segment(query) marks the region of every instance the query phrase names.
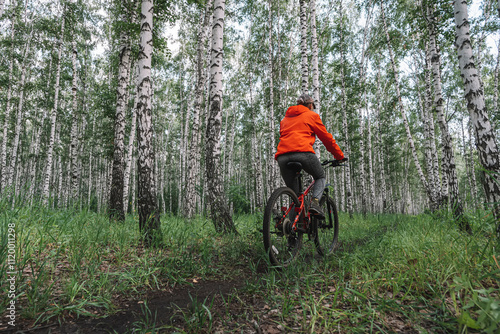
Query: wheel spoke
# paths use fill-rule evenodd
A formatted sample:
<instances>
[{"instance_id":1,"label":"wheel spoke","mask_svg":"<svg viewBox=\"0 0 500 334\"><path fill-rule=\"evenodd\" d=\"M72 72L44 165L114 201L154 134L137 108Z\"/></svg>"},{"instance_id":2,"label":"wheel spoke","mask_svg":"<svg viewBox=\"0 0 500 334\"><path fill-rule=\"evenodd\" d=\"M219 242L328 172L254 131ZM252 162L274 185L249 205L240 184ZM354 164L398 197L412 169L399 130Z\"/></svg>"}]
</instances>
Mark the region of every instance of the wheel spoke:
<instances>
[{"instance_id":1,"label":"wheel spoke","mask_svg":"<svg viewBox=\"0 0 500 334\"><path fill-rule=\"evenodd\" d=\"M316 220L313 226L315 229L314 233L316 233L315 239L315 243L317 250L320 255L326 255L336 249L338 242L338 232L339 226L337 210L335 204L333 200L330 196L326 195L322 197L320 204L322 208L325 213L325 219L320 220Z\"/></svg>"},{"instance_id":2,"label":"wheel spoke","mask_svg":"<svg viewBox=\"0 0 500 334\"><path fill-rule=\"evenodd\" d=\"M293 207L298 205L298 198L292 190L284 187L276 190L270 197L265 209L263 231L264 242L265 248L269 256L270 261L274 266L283 267L292 262L301 246L302 235L294 233L291 227L293 223L291 217L294 213Z\"/></svg>"}]
</instances>

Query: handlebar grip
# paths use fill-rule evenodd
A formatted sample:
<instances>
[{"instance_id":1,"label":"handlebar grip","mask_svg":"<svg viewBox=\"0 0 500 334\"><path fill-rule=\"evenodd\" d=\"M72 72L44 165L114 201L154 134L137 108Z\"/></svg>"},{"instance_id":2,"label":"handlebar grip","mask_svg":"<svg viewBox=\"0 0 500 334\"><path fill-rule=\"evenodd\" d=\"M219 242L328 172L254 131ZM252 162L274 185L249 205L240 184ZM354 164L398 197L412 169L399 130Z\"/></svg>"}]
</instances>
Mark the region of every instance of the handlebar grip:
<instances>
[{"instance_id":1,"label":"handlebar grip","mask_svg":"<svg viewBox=\"0 0 500 334\"><path fill-rule=\"evenodd\" d=\"M348 158L346 157L340 160L334 160L336 159L330 160L326 160L321 163L323 167L324 166L328 165L334 167L341 166L341 163L348 161Z\"/></svg>"}]
</instances>

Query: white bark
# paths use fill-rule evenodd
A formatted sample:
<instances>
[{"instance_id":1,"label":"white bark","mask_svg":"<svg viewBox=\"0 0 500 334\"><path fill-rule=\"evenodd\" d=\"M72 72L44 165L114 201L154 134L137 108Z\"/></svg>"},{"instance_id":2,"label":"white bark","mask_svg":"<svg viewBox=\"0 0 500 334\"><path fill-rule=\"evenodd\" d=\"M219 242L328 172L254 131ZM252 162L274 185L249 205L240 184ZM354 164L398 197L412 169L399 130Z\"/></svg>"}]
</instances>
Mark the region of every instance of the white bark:
<instances>
[{"instance_id":1,"label":"white bark","mask_svg":"<svg viewBox=\"0 0 500 334\"><path fill-rule=\"evenodd\" d=\"M26 75L27 65L29 56L30 48L33 32L33 27L24 50L23 62L21 72L21 79L19 87L19 97L17 119L16 123L11 157L11 161L9 175L7 185L10 188L13 184L13 178L15 174L16 169L17 159L18 152L21 132L24 113L23 108L24 98L24 94Z\"/></svg>"},{"instance_id":2,"label":"white bark","mask_svg":"<svg viewBox=\"0 0 500 334\"><path fill-rule=\"evenodd\" d=\"M50 180L52 172L53 157L55 137L58 103L60 84L61 62L64 36L65 20L65 15L63 14L61 26L61 33L59 42L58 59L57 65L55 86L54 105L53 109L52 109L50 118L51 122L51 130L49 140L47 155L47 163L46 167L42 192L42 201L45 207L48 203L50 193L49 192Z\"/></svg>"},{"instance_id":3,"label":"white bark","mask_svg":"<svg viewBox=\"0 0 500 334\"><path fill-rule=\"evenodd\" d=\"M370 198L369 202L370 208L370 212L373 213L375 212L375 179L373 169L373 161L372 136L372 129L371 118L369 114L367 114L367 123L368 121L367 130L367 142L368 154L369 180Z\"/></svg>"},{"instance_id":4,"label":"white bark","mask_svg":"<svg viewBox=\"0 0 500 334\"><path fill-rule=\"evenodd\" d=\"M476 177L475 164L474 154L473 147L472 124L472 122L469 122L467 127L468 131L469 143L468 149L469 153L470 171L470 175L472 186L471 192L474 200L478 200L478 194Z\"/></svg>"},{"instance_id":5,"label":"white bark","mask_svg":"<svg viewBox=\"0 0 500 334\"><path fill-rule=\"evenodd\" d=\"M340 39L341 47L340 45L341 63L341 78L342 84L341 88L342 104L342 111L343 119L342 126L344 134L344 154L347 158L350 152L349 141L349 137L347 117L347 102L345 78L344 68L345 64L344 65L343 30L343 23L344 17L343 13L342 0L340 2ZM345 173L344 181L346 194L346 209L349 213L351 217L353 213L352 192L351 180L350 171L350 163L347 163L344 169Z\"/></svg>"},{"instance_id":6,"label":"white bark","mask_svg":"<svg viewBox=\"0 0 500 334\"><path fill-rule=\"evenodd\" d=\"M379 175L379 188L380 192L379 201L379 212L385 212L386 206L387 190L386 186L385 173L384 148L384 140L385 134L382 130L382 124L381 105L382 95L380 79L380 68L377 73L376 108L377 130L377 155Z\"/></svg>"},{"instance_id":7,"label":"white bark","mask_svg":"<svg viewBox=\"0 0 500 334\"><path fill-rule=\"evenodd\" d=\"M498 147L496 143L494 131L489 120L485 102L484 94L481 86L480 75L475 67L474 58L472 54L472 47L470 39L470 30L468 16L467 2L464 0L454 0L454 9L456 29L456 44L460 70L464 85L464 94L467 101L467 107L475 130L476 144L479 154L480 161L482 165L487 172L483 180L483 184L488 203L500 203L500 189L498 183L494 180L498 179L500 168L500 163ZM495 209L495 217L499 218L500 214L499 210Z\"/></svg>"},{"instance_id":8,"label":"white bark","mask_svg":"<svg viewBox=\"0 0 500 334\"><path fill-rule=\"evenodd\" d=\"M430 206L432 211L436 210L440 205L442 198L446 197L446 191L447 187L446 182L446 176L444 176L443 182L443 186L441 186L439 173L439 165L435 137L435 129L433 117L430 111L432 108L432 85L431 78L432 72L431 67L430 54L428 51L428 45L426 45L425 64L425 103L422 103L421 108L424 128L425 144L425 161L427 165L427 178L429 186L429 192Z\"/></svg>"},{"instance_id":9,"label":"white bark","mask_svg":"<svg viewBox=\"0 0 500 334\"><path fill-rule=\"evenodd\" d=\"M77 106L77 82L78 78L77 69L77 47L76 43L75 36L73 36L72 47L72 66L73 70L72 87L72 117L71 140L71 157L70 155L71 163L71 193L70 197L73 204L76 202L78 194L79 179L78 156L79 152L78 147L78 119L79 121Z\"/></svg>"},{"instance_id":10,"label":"white bark","mask_svg":"<svg viewBox=\"0 0 500 334\"><path fill-rule=\"evenodd\" d=\"M432 72L434 81L434 98L435 110L439 126L441 131L442 153L442 160L443 172L446 176L449 190L450 200L455 216L461 217L463 210L461 201L458 192L458 183L452 139L449 132L448 125L445 119L441 83L441 72L440 51L437 42L436 33L435 29L436 25L435 19L431 12L435 12L428 6L428 21L430 48L429 52L431 57Z\"/></svg>"},{"instance_id":11,"label":"white bark","mask_svg":"<svg viewBox=\"0 0 500 334\"><path fill-rule=\"evenodd\" d=\"M125 221L124 200L124 142L126 121L125 114L128 104L129 81L131 64L131 51L130 38L126 30L120 31L120 42L117 91L116 90L117 97L115 118L114 131L114 149L113 154L112 177L109 202L109 214L111 218L121 221ZM125 23L129 20L128 5L128 0L122 0L121 6L122 13L120 19L121 23Z\"/></svg>"},{"instance_id":12,"label":"white bark","mask_svg":"<svg viewBox=\"0 0 500 334\"><path fill-rule=\"evenodd\" d=\"M154 163L152 109L151 98L152 94L151 75L151 62L153 47L153 0L142 0L141 9L141 30L138 62L139 68L139 74L137 90L138 134L138 196L139 218L139 227L145 243L149 246L161 241L161 234L154 180Z\"/></svg>"},{"instance_id":13,"label":"white bark","mask_svg":"<svg viewBox=\"0 0 500 334\"><path fill-rule=\"evenodd\" d=\"M2 141L1 160L0 164L2 175L0 181L0 193L7 187L8 177L9 172L7 164L7 145L9 132L10 112L11 99L13 79L14 48L14 42L11 47L10 51L9 74L7 93L6 107L5 111L3 131ZM11 21L11 30L10 39L12 42L14 41L15 27L15 14L14 12Z\"/></svg>"},{"instance_id":14,"label":"white bark","mask_svg":"<svg viewBox=\"0 0 500 334\"><path fill-rule=\"evenodd\" d=\"M252 167L255 184L255 207L261 208L263 204L262 200L263 198L263 186L261 165L260 154L260 144L258 144L257 135L257 124L256 111L257 107L254 106L253 95L253 75L251 70L248 74L249 80L249 103L251 116L252 126L252 136L251 140L252 152ZM269 185L272 190L276 186L274 181L271 176ZM271 170L272 166L270 166L268 170Z\"/></svg>"},{"instance_id":15,"label":"white bark","mask_svg":"<svg viewBox=\"0 0 500 334\"><path fill-rule=\"evenodd\" d=\"M3 14L4 10L4 6L5 0L0 0L0 18Z\"/></svg>"},{"instance_id":16,"label":"white bark","mask_svg":"<svg viewBox=\"0 0 500 334\"><path fill-rule=\"evenodd\" d=\"M318 43L316 21L316 0L310 0L310 9L311 33L312 55L312 78L313 98L315 102L316 109L314 110L321 116L320 93L319 67ZM320 146L319 140L316 140L314 144L313 148L318 158L321 159L321 155Z\"/></svg>"},{"instance_id":17,"label":"white bark","mask_svg":"<svg viewBox=\"0 0 500 334\"><path fill-rule=\"evenodd\" d=\"M494 72L494 92L493 101L494 105L492 113L497 113L498 111L498 99L499 79L500 58L500 42L499 40L497 47L497 55L496 64Z\"/></svg>"},{"instance_id":18,"label":"white bark","mask_svg":"<svg viewBox=\"0 0 500 334\"><path fill-rule=\"evenodd\" d=\"M130 182L131 168L134 163L135 165L135 160L133 160L133 155L135 139L136 129L137 111L135 107L132 110L132 116L130 133L126 159L125 161L124 182L123 200L124 208L124 212L127 213L128 209Z\"/></svg>"},{"instance_id":19,"label":"white bark","mask_svg":"<svg viewBox=\"0 0 500 334\"><path fill-rule=\"evenodd\" d=\"M365 164L365 154L364 131L364 127L365 123L363 117L363 108L367 106L366 101L366 90L364 89L366 77L365 68L366 44L368 33L371 15L371 0L370 0L368 4L369 10L364 30L363 38L362 51L359 73L360 71L360 85L363 92L364 101L362 100L360 101L358 114L357 115L359 120L360 126L359 132L360 132L359 150L360 152L360 168L358 169L361 189L361 204L362 212L366 214L368 200L367 199L366 183Z\"/></svg>"},{"instance_id":20,"label":"white bark","mask_svg":"<svg viewBox=\"0 0 500 334\"><path fill-rule=\"evenodd\" d=\"M206 170L207 192L210 208L211 217L217 231L225 233L230 232L236 232L225 198L221 175L220 156L220 138L222 118L222 77L223 45L223 37L225 10L225 0L215 0L212 31L212 43L210 73L210 111L206 131Z\"/></svg>"},{"instance_id":21,"label":"white bark","mask_svg":"<svg viewBox=\"0 0 500 334\"><path fill-rule=\"evenodd\" d=\"M206 81L205 61L206 43L208 32L212 4L212 0L208 0L205 7L205 11L200 14L200 24L198 32L197 65L195 93L193 109L192 130L193 135L189 148L189 156L187 170L186 194L185 215L190 219L196 211L196 201L197 197L196 190L196 185L199 184L199 171L198 164L201 159L201 152L200 148L201 136L200 117L202 110L204 86Z\"/></svg>"},{"instance_id":22,"label":"white bark","mask_svg":"<svg viewBox=\"0 0 500 334\"><path fill-rule=\"evenodd\" d=\"M268 162L268 170L269 188L272 189L276 188L279 176L276 166L276 162L274 158L276 151L275 134L276 130L275 127L274 104L274 90L273 77L274 73L273 68L273 26L272 5L272 1L268 0L268 21L269 39L268 43L269 57L268 67L269 83L269 133L269 156L267 160ZM255 203L259 208L261 205L261 199L257 198ZM257 197L262 196L263 193L258 192ZM259 161L259 171L260 169L260 159Z\"/></svg>"},{"instance_id":23,"label":"white bark","mask_svg":"<svg viewBox=\"0 0 500 334\"><path fill-rule=\"evenodd\" d=\"M308 75L309 77L308 68L308 54L307 49L308 51L307 42L307 8L304 0L300 0L300 16L301 38L301 59L302 77L301 94L308 94Z\"/></svg>"},{"instance_id":24,"label":"white bark","mask_svg":"<svg viewBox=\"0 0 500 334\"><path fill-rule=\"evenodd\" d=\"M89 208L91 204L92 184L92 179L93 175L92 170L94 157L93 156L93 147L91 146L89 150L89 166L88 191L88 206ZM93 117L92 120L92 134L96 133L95 132L95 117Z\"/></svg>"},{"instance_id":25,"label":"white bark","mask_svg":"<svg viewBox=\"0 0 500 334\"><path fill-rule=\"evenodd\" d=\"M30 182L29 197L30 205L33 204L34 197L35 193L35 189L37 188L36 175L39 164L40 143L42 131L47 114L46 108L43 108L43 113L41 119L37 125L35 131L36 131L34 140L33 149L33 157L31 166L30 171ZM50 57L49 65L48 69L47 80L46 92L49 92L52 72L52 57Z\"/></svg>"}]
</instances>

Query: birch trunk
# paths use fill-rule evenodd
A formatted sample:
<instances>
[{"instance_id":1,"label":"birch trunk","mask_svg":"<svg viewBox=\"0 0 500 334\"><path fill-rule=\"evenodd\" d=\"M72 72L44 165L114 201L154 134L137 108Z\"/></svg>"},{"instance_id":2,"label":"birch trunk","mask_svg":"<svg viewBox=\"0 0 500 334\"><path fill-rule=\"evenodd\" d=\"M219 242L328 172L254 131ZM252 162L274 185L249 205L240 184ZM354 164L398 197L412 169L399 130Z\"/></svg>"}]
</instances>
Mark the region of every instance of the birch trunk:
<instances>
[{"instance_id":1,"label":"birch trunk","mask_svg":"<svg viewBox=\"0 0 500 334\"><path fill-rule=\"evenodd\" d=\"M312 57L312 78L313 98L315 102L316 109L314 110L321 116L320 99L320 93L319 70L318 41L317 37L316 14L316 0L310 0L311 30ZM321 155L320 144L318 140L316 140L313 146L315 152L318 158L321 159Z\"/></svg>"},{"instance_id":2,"label":"birch trunk","mask_svg":"<svg viewBox=\"0 0 500 334\"><path fill-rule=\"evenodd\" d=\"M357 115L360 123L360 140L359 142L360 160L359 176L361 188L361 205L362 211L366 216L367 206L366 175L365 172L365 155L364 132L363 108L366 107L366 92L364 88L365 84L365 68L366 44L371 14L371 0L368 4L369 11L364 29L362 49L362 53L359 72L360 72L360 87L363 92L365 107L362 101L359 106L359 110Z\"/></svg>"},{"instance_id":3,"label":"birch trunk","mask_svg":"<svg viewBox=\"0 0 500 334\"><path fill-rule=\"evenodd\" d=\"M375 179L373 169L373 156L372 141L371 137L372 137L371 127L372 127L370 115L367 115L367 123L368 121L367 129L367 133L368 161L369 175L370 197L370 202L369 200L371 214L375 212Z\"/></svg>"},{"instance_id":4,"label":"birch trunk","mask_svg":"<svg viewBox=\"0 0 500 334\"><path fill-rule=\"evenodd\" d=\"M39 122L37 127L34 142L32 165L31 164L30 173L31 186L29 192L30 205L32 204L35 196L35 189L38 188L38 183L36 182L37 178L36 177L39 164L40 145L41 137L43 126L45 122L47 112L45 108L42 115L42 119ZM47 91L49 90L50 82L50 74L48 77ZM51 67L51 62L49 68L49 74Z\"/></svg>"},{"instance_id":5,"label":"birch trunk","mask_svg":"<svg viewBox=\"0 0 500 334\"><path fill-rule=\"evenodd\" d=\"M217 232L228 233L228 232L237 233L228 208L225 196L222 182L220 160L220 140L222 116L222 77L223 45L223 36L225 9L225 0L214 0L214 15L212 31L212 44L210 74L210 109L206 132L206 170L207 192L210 208L210 214Z\"/></svg>"},{"instance_id":6,"label":"birch trunk","mask_svg":"<svg viewBox=\"0 0 500 334\"><path fill-rule=\"evenodd\" d=\"M195 93L193 112L192 128L193 138L190 143L188 164L187 168L186 193L185 214L187 218L192 218L196 211L196 185L200 183L199 176L199 168L197 168L198 163L201 159L201 152L200 147L201 137L199 133L201 132L200 125L200 117L204 94L204 86L206 81L205 60L207 34L209 27L209 19L211 12L212 0L207 0L204 13L201 14L198 35L197 58L197 65Z\"/></svg>"},{"instance_id":7,"label":"birch trunk","mask_svg":"<svg viewBox=\"0 0 500 334\"><path fill-rule=\"evenodd\" d=\"M112 176L109 205L109 216L111 220L125 221L124 200L124 141L126 121L125 114L128 103L128 89L130 73L131 51L130 38L126 30L120 31L120 42L118 76L117 95L116 112L114 128L114 146ZM127 12L128 0L122 0L121 5L122 14L120 20L123 24L127 22L129 16Z\"/></svg>"},{"instance_id":8,"label":"birch trunk","mask_svg":"<svg viewBox=\"0 0 500 334\"><path fill-rule=\"evenodd\" d=\"M58 58L57 65L55 86L54 105L53 109L52 109L50 118L51 122L51 129L48 146L47 155L47 163L46 167L42 192L42 201L43 205L47 206L50 194L49 192L50 180L52 172L53 159L55 136L57 115L58 103L58 99L60 87L61 62L62 54L64 36L65 20L65 15L63 14L61 26L61 33L59 43Z\"/></svg>"},{"instance_id":9,"label":"birch trunk","mask_svg":"<svg viewBox=\"0 0 500 334\"><path fill-rule=\"evenodd\" d=\"M391 63L394 74L395 80L395 86L400 110L406 132L407 138L411 151L415 166L417 170L420 179L429 196L430 193L428 184L418 159L417 153L414 141L412 136L402 100L399 84L399 79L398 70L396 66L392 49L386 21L385 16L383 2L382 0L380 4L385 36L386 34L386 41L388 46Z\"/></svg>"},{"instance_id":10,"label":"birch trunk","mask_svg":"<svg viewBox=\"0 0 500 334\"><path fill-rule=\"evenodd\" d=\"M137 111L135 107L132 110L132 116L130 133L126 159L125 161L124 182L123 199L124 209L124 213L127 213L128 209L129 195L130 184L131 166L134 164L135 160L133 160L134 145L135 141L136 129Z\"/></svg>"},{"instance_id":11,"label":"birch trunk","mask_svg":"<svg viewBox=\"0 0 500 334\"><path fill-rule=\"evenodd\" d=\"M385 170L384 147L384 141L385 133L382 129L382 122L381 107L382 95L380 79L380 69L377 73L377 82L376 99L377 103L376 110L378 141L377 139L378 149L378 154L379 174L380 176L379 181L381 193L380 200L380 212L385 213L387 205L386 206L387 192Z\"/></svg>"},{"instance_id":12,"label":"birch trunk","mask_svg":"<svg viewBox=\"0 0 500 334\"><path fill-rule=\"evenodd\" d=\"M430 47L430 52L433 78L434 80L434 102L436 115L441 132L441 138L443 154L442 159L443 174L446 174L448 183L448 191L454 215L458 218L462 228L470 229L470 227L461 225L468 224L464 221L463 214L463 206L459 196L458 182L456 170L455 158L453 150L453 145L444 113L444 101L442 97L441 76L440 67L441 67L439 46L437 45L436 30L436 18L431 13L431 8L427 7L428 19L428 24Z\"/></svg>"},{"instance_id":13,"label":"birch trunk","mask_svg":"<svg viewBox=\"0 0 500 334\"><path fill-rule=\"evenodd\" d=\"M304 0L300 0L300 15L301 37L301 61L302 77L301 94L308 94L308 79L309 75L308 70L308 58L307 49L308 51L307 42L307 8Z\"/></svg>"},{"instance_id":14,"label":"birch trunk","mask_svg":"<svg viewBox=\"0 0 500 334\"><path fill-rule=\"evenodd\" d=\"M93 164L92 164L94 159L93 154L93 147L91 146L89 150L89 166L88 191L88 205L89 209L91 205L92 183L92 179L93 175L92 170ZM94 133L95 129L95 117L93 117L92 126L92 134Z\"/></svg>"},{"instance_id":15,"label":"birch trunk","mask_svg":"<svg viewBox=\"0 0 500 334\"><path fill-rule=\"evenodd\" d=\"M0 18L3 14L4 10L4 6L5 0L0 0Z\"/></svg>"},{"instance_id":16,"label":"birch trunk","mask_svg":"<svg viewBox=\"0 0 500 334\"><path fill-rule=\"evenodd\" d=\"M343 22L344 18L343 13L342 0L340 2L340 29L341 69L341 79L342 83L341 90L342 100L343 126L345 144L344 145L344 153L347 158L350 152L349 141L349 137L347 117L347 102L345 78L344 69L345 63L344 65L343 30ZM349 214L352 219L353 211L352 194L352 190L350 172L350 165L351 164L347 163L344 169L345 173L344 181L346 194L346 209L349 213Z\"/></svg>"},{"instance_id":17,"label":"birch trunk","mask_svg":"<svg viewBox=\"0 0 500 334\"><path fill-rule=\"evenodd\" d=\"M19 94L18 111L13 142L13 145L11 157L11 161L7 186L10 187L13 185L13 178L15 174L17 161L18 151L19 148L21 131L24 113L23 108L24 98L24 94L26 75L26 70L29 55L30 47L33 31L32 29L26 45L25 47L21 72L21 79L19 89Z\"/></svg>"},{"instance_id":18,"label":"birch trunk","mask_svg":"<svg viewBox=\"0 0 500 334\"><path fill-rule=\"evenodd\" d=\"M472 185L472 192L473 198L477 201L479 200L478 197L477 183L476 178L475 163L473 151L473 145L472 126L472 122L469 122L468 127L467 125L468 130L469 144L468 150L469 148L469 156L471 175L470 174Z\"/></svg>"},{"instance_id":19,"label":"birch trunk","mask_svg":"<svg viewBox=\"0 0 500 334\"><path fill-rule=\"evenodd\" d=\"M138 191L139 223L140 231L147 246L158 246L162 241L155 188L154 181L154 161L152 111L151 98L152 94L151 79L151 60L153 48L152 44L153 18L153 0L142 0L141 9L141 27L139 53L138 61L139 67L139 76L137 89L138 137Z\"/></svg>"},{"instance_id":20,"label":"birch trunk","mask_svg":"<svg viewBox=\"0 0 500 334\"><path fill-rule=\"evenodd\" d=\"M497 113L498 111L498 99L499 79L500 58L500 40L497 46L497 55L496 64L494 72L494 92L493 101L494 105L493 109L493 113Z\"/></svg>"},{"instance_id":21,"label":"birch trunk","mask_svg":"<svg viewBox=\"0 0 500 334\"><path fill-rule=\"evenodd\" d=\"M78 78L77 73L77 47L76 43L75 36L73 36L72 47L72 65L73 69L72 88L72 118L71 141L71 187L71 196L69 196L73 205L75 204L78 196L79 177L78 158L79 154L78 145L78 112L77 89L77 82Z\"/></svg>"},{"instance_id":22,"label":"birch trunk","mask_svg":"<svg viewBox=\"0 0 500 334\"><path fill-rule=\"evenodd\" d=\"M7 94L6 106L4 120L3 133L2 140L1 163L1 170L2 174L0 182L0 193L4 191L7 187L8 177L9 172L7 164L7 146L9 131L10 115L10 111L13 77L14 50L15 19L16 19L15 10L12 15L11 22L11 33L10 38L13 43L10 50L9 77L8 81ZM12 6L15 7L15 2Z\"/></svg>"},{"instance_id":23,"label":"birch trunk","mask_svg":"<svg viewBox=\"0 0 500 334\"><path fill-rule=\"evenodd\" d=\"M430 111L432 108L432 83L431 77L432 73L430 57L430 52L428 52L428 45L426 45L425 64L426 62L425 73L425 104L422 102L422 113L424 126L425 144L425 154L428 174L427 178L429 186L429 191L430 207L431 211L437 210L442 204L443 200L447 195L446 175L443 175L443 185L440 184L439 168L439 164L436 146L435 135L435 129L433 117Z\"/></svg>"},{"instance_id":24,"label":"birch trunk","mask_svg":"<svg viewBox=\"0 0 500 334\"><path fill-rule=\"evenodd\" d=\"M473 187L472 185L472 181L470 176L471 172L471 165L473 162L472 163L471 158L469 155L468 148L466 143L464 126L463 123L463 118L461 121L461 132L463 151L462 153L465 161L466 171L466 177L469 188L470 196L471 200L475 199L474 195L472 191ZM466 200L465 204L466 208L470 208L470 201ZM468 197L466 194L464 197Z\"/></svg>"},{"instance_id":25,"label":"birch trunk","mask_svg":"<svg viewBox=\"0 0 500 334\"><path fill-rule=\"evenodd\" d=\"M252 71L251 73L248 73L249 81L250 107L252 126L252 136L251 140L252 150L252 167L255 184L255 205L258 209L262 208L263 190L262 180L261 165L259 145L257 139L257 125L256 112L253 101L253 84L252 86L253 79ZM272 177L270 177L269 184L270 188L273 189L275 188L275 183ZM269 166L269 171L271 171L272 166L273 165Z\"/></svg>"},{"instance_id":26,"label":"birch trunk","mask_svg":"<svg viewBox=\"0 0 500 334\"><path fill-rule=\"evenodd\" d=\"M464 83L464 91L468 109L475 132L477 147L481 164L486 171L483 180L483 186L485 190L486 198L489 203L493 203L495 217L500 220L500 211L497 204L500 203L500 189L499 184L495 181L499 178L500 166L499 152L494 132L488 117L483 90L481 86L480 75L475 67L470 38L470 30L468 16L467 2L463 0L454 0L454 9L456 29L456 42L457 52L461 75ZM500 224L497 225L497 234L500 234Z\"/></svg>"},{"instance_id":27,"label":"birch trunk","mask_svg":"<svg viewBox=\"0 0 500 334\"><path fill-rule=\"evenodd\" d=\"M235 138L236 120L236 114L234 114L232 118L231 127L231 132L228 156L230 158L228 162L229 178L231 180L232 180L233 174L233 160L234 142ZM259 154L259 161L261 161L260 156ZM262 179L260 183L263 183ZM261 174L261 179L262 177L262 172Z\"/></svg>"},{"instance_id":28,"label":"birch trunk","mask_svg":"<svg viewBox=\"0 0 500 334\"><path fill-rule=\"evenodd\" d=\"M272 12L272 1L270 0L268 2L268 11L269 9L268 18L269 42L269 61L268 65L269 83L269 149L270 155L268 159L269 189L275 189L280 175L277 172L274 156L276 152L275 133L274 99L274 88L273 77L274 73L273 66L273 27L272 23L273 19ZM257 198L263 194L258 191L256 201L256 206L260 208L262 204L262 198ZM261 190L261 187L257 186L257 191ZM258 160L259 166L260 171L260 159ZM254 123L254 133L255 131L255 121Z\"/></svg>"}]
</instances>

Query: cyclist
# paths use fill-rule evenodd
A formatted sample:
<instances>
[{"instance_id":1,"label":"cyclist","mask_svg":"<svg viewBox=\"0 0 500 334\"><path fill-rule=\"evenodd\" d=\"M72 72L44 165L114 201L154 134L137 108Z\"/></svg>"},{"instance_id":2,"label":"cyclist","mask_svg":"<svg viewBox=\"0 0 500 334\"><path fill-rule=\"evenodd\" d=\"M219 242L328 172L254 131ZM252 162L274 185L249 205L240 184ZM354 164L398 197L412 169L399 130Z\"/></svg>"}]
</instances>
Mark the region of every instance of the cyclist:
<instances>
[{"instance_id":1,"label":"cyclist","mask_svg":"<svg viewBox=\"0 0 500 334\"><path fill-rule=\"evenodd\" d=\"M275 157L279 165L281 174L286 185L298 195L298 181L295 176L295 172L287 167L288 162L300 162L303 169L313 177L315 181L312 191L312 196L309 211L321 218L325 216L319 204L326 182L324 170L313 148L317 136L323 143L328 151L338 160L345 160L344 155L342 151L331 134L327 131L318 114L312 110L316 107L311 96L304 94L297 99L297 105L289 107L283 119L280 123L280 139Z\"/></svg>"}]
</instances>

